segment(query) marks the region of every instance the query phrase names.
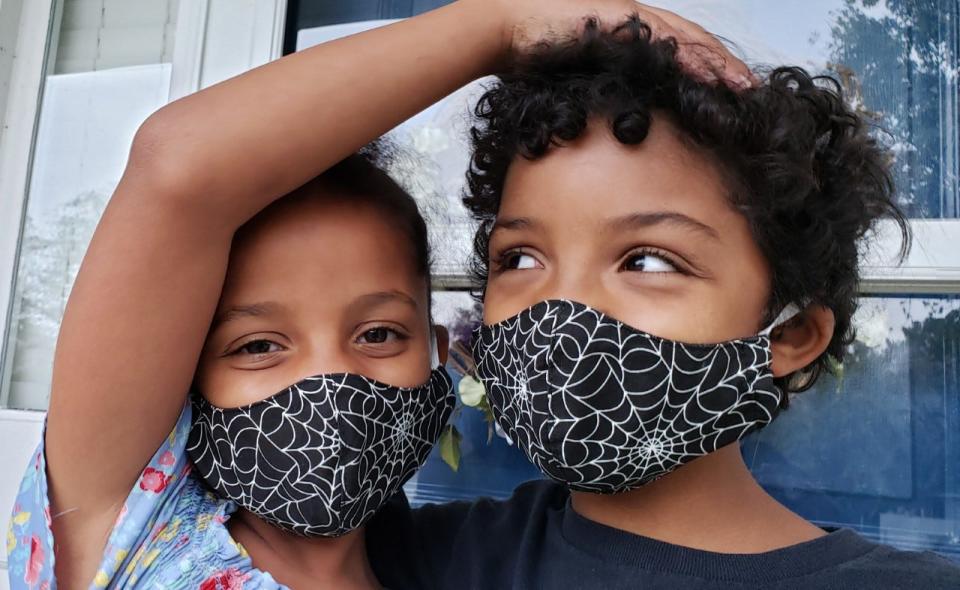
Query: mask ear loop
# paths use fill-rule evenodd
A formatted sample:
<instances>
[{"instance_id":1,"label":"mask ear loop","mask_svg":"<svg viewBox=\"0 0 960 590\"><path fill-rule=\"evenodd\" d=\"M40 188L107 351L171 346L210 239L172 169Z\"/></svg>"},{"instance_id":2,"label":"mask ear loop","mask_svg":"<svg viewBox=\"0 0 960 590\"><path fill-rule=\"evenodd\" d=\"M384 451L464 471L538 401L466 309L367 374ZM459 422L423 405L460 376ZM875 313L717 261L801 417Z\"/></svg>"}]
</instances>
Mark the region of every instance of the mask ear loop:
<instances>
[{"instance_id":1,"label":"mask ear loop","mask_svg":"<svg viewBox=\"0 0 960 590\"><path fill-rule=\"evenodd\" d=\"M774 321L758 334L761 336L769 336L773 329L787 322L802 312L801 308L797 305L793 303L786 305Z\"/></svg>"},{"instance_id":2,"label":"mask ear loop","mask_svg":"<svg viewBox=\"0 0 960 590\"><path fill-rule=\"evenodd\" d=\"M430 355L431 369L435 369L441 366L438 350L438 337L435 327L431 326L430 333Z\"/></svg>"}]
</instances>

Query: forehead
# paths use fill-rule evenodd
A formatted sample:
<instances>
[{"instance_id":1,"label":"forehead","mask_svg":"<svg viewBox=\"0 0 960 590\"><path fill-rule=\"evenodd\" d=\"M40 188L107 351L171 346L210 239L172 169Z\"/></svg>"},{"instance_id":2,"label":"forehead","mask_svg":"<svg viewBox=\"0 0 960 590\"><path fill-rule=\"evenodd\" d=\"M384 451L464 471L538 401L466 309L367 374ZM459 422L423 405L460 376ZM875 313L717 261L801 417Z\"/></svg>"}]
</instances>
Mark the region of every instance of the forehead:
<instances>
[{"instance_id":1,"label":"forehead","mask_svg":"<svg viewBox=\"0 0 960 590\"><path fill-rule=\"evenodd\" d=\"M648 136L640 145L630 146L618 143L603 122L592 120L583 136L561 148L552 149L545 157L535 160L518 159L511 165L505 182L500 210L500 215L575 220L581 225L604 218L622 216L641 210L676 211L698 219L706 218L716 222L741 217L730 205L729 192L720 170L708 155L681 138L679 130L664 116L655 116Z\"/></svg>"},{"instance_id":2,"label":"forehead","mask_svg":"<svg viewBox=\"0 0 960 590\"><path fill-rule=\"evenodd\" d=\"M353 200L349 196L330 198L314 195L299 195L261 214L257 220L237 236L231 254L221 305L266 300L297 304L334 306L338 302L348 302L354 297L367 293L394 290L407 293L426 308L426 281L417 271L413 248L405 232L401 231L385 212L374 205Z\"/></svg>"}]
</instances>

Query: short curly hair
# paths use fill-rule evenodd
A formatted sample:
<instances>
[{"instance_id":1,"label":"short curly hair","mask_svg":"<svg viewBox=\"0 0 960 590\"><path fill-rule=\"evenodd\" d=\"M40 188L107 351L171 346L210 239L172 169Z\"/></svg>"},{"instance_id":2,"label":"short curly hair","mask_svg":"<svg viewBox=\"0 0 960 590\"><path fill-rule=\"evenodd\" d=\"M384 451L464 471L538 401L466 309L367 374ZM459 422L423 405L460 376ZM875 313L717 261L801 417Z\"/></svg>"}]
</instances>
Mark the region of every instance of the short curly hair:
<instances>
[{"instance_id":1,"label":"short curly hair","mask_svg":"<svg viewBox=\"0 0 960 590\"><path fill-rule=\"evenodd\" d=\"M850 320L857 306L859 241L881 217L895 220L902 237L901 257L909 248L910 228L895 201L889 154L870 134L870 125L845 102L841 85L829 76L812 76L798 66L773 69L757 87L738 92L723 85L700 82L683 71L677 60L677 43L670 39L654 39L648 26L634 16L612 30L603 31L595 19L588 19L584 32L575 39L542 43L508 70L481 97L475 109L476 122L471 130L472 155L463 202L479 224L474 240L473 275L482 291L487 276L490 232L498 212L507 170L516 157L535 159L584 133L591 118L605 120L617 141L631 146L646 138L654 112L669 117L690 144L710 155L727 180L731 202L746 218L754 238L771 268L771 291L764 320L769 321L789 302L822 305L834 311L836 329L826 350L811 366L777 381L786 392L808 389L823 371L842 358L854 335Z\"/></svg>"}]
</instances>

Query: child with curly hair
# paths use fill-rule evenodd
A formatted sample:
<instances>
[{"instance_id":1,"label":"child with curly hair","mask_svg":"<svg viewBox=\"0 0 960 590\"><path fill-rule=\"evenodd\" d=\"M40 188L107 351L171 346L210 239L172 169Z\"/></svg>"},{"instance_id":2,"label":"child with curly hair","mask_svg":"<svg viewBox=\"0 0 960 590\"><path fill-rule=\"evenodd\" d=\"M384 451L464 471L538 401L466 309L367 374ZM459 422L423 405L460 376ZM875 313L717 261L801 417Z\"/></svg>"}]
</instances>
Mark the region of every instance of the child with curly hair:
<instances>
[{"instance_id":1,"label":"child with curly hair","mask_svg":"<svg viewBox=\"0 0 960 590\"><path fill-rule=\"evenodd\" d=\"M477 105L466 204L480 224L475 241L475 263L485 311L473 353L497 423L550 480L522 484L508 500L427 506L413 512L398 502L373 521L369 548L381 580L397 588L719 589L726 588L944 589L960 587L960 569L935 554L898 551L869 541L850 530L823 530L781 505L757 484L742 460L738 440L779 416L791 395L811 386L833 358L840 359L852 338L851 320L858 298L858 245L880 219L893 220L908 246L908 226L895 202L886 153L869 135L866 123L846 104L838 82L791 67L776 68L753 88L737 89L692 77L679 66L688 45L655 37L649 25L634 17L611 31L592 20L576 39L543 42L488 89Z\"/></svg>"}]
</instances>

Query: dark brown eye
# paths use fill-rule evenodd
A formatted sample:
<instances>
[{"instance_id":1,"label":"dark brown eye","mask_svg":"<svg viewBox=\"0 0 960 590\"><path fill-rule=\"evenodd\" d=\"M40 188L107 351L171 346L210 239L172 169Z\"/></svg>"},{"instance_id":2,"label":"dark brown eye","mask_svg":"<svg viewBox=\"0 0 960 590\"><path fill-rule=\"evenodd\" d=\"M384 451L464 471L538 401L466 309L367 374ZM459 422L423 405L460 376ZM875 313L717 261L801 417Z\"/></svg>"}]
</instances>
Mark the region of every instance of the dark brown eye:
<instances>
[{"instance_id":1,"label":"dark brown eye","mask_svg":"<svg viewBox=\"0 0 960 590\"><path fill-rule=\"evenodd\" d=\"M361 335L360 341L366 344L382 344L388 342L393 337L394 339L398 335L392 330L380 327L368 330Z\"/></svg>"},{"instance_id":2,"label":"dark brown eye","mask_svg":"<svg viewBox=\"0 0 960 590\"><path fill-rule=\"evenodd\" d=\"M660 273L677 272L677 268L668 260L663 256L650 253L639 252L629 256L623 265L623 269L627 271L654 273Z\"/></svg>"},{"instance_id":3,"label":"dark brown eye","mask_svg":"<svg viewBox=\"0 0 960 590\"><path fill-rule=\"evenodd\" d=\"M537 264L537 260L532 256L521 251L507 252L503 257L501 265L503 270L520 270L536 268Z\"/></svg>"},{"instance_id":4,"label":"dark brown eye","mask_svg":"<svg viewBox=\"0 0 960 590\"><path fill-rule=\"evenodd\" d=\"M281 351L282 347L274 342L267 340L254 340L245 344L236 351L238 353L252 355L261 355Z\"/></svg>"}]
</instances>

